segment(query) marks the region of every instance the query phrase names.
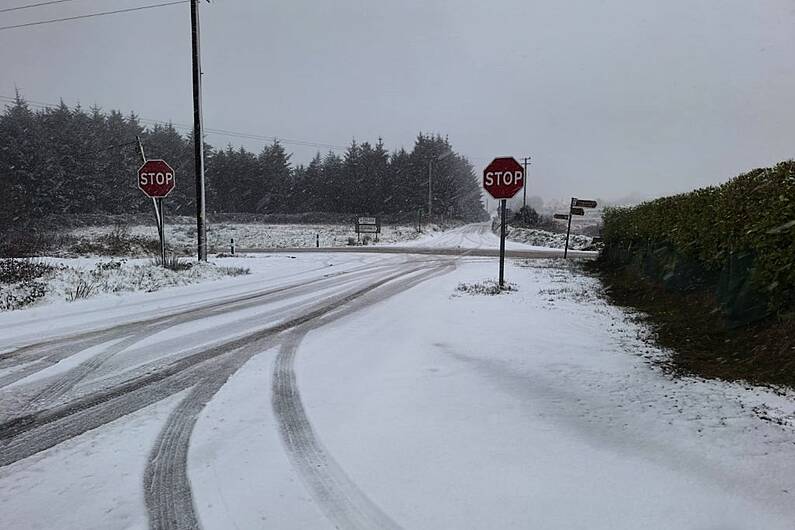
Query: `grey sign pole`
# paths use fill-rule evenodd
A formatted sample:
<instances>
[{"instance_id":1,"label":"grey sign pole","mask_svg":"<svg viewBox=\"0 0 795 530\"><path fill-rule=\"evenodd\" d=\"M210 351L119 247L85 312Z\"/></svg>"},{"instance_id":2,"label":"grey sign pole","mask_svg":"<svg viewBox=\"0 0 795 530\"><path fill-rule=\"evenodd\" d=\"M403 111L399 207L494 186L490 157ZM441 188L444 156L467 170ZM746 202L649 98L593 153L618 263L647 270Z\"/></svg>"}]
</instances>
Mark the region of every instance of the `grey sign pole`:
<instances>
[{"instance_id":1,"label":"grey sign pole","mask_svg":"<svg viewBox=\"0 0 795 530\"><path fill-rule=\"evenodd\" d=\"M164 219L163 198L157 198L157 205L159 213L160 237L161 262L163 267L166 267L166 258L165 231Z\"/></svg>"},{"instance_id":2,"label":"grey sign pole","mask_svg":"<svg viewBox=\"0 0 795 530\"><path fill-rule=\"evenodd\" d=\"M506 217L506 199L501 199L501 223L500 252L499 275L499 283L500 289L504 289L504 269L505 247L505 239L506 235L505 231Z\"/></svg>"},{"instance_id":3,"label":"grey sign pole","mask_svg":"<svg viewBox=\"0 0 795 530\"><path fill-rule=\"evenodd\" d=\"M162 267L166 267L165 235L164 231L163 210L163 198L152 198L156 217L156 221L160 243L161 263ZM143 165L146 164L147 160L142 142L139 136L136 136L136 140Z\"/></svg>"}]
</instances>

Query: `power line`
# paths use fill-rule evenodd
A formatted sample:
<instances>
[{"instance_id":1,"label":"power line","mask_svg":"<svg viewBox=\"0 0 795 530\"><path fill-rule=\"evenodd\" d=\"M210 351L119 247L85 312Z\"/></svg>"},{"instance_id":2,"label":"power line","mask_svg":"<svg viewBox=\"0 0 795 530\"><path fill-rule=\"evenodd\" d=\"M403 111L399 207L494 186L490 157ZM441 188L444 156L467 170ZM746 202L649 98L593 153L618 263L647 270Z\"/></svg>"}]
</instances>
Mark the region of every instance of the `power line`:
<instances>
[{"instance_id":1,"label":"power line","mask_svg":"<svg viewBox=\"0 0 795 530\"><path fill-rule=\"evenodd\" d=\"M181 4L190 2L187 0L179 0L177 1L168 2L157 4L153 4L131 8L110 11L91 13L87 14L48 20L26 23L0 27L0 31L17 28L34 26L38 25L89 18L122 13L144 10Z\"/></svg>"},{"instance_id":2,"label":"power line","mask_svg":"<svg viewBox=\"0 0 795 530\"><path fill-rule=\"evenodd\" d=\"M52 0L48 1L42 2L7 8L0 9L0 13L26 9L49 5L62 3L69 2L75 0Z\"/></svg>"},{"instance_id":3,"label":"power line","mask_svg":"<svg viewBox=\"0 0 795 530\"><path fill-rule=\"evenodd\" d=\"M137 144L137 140L133 140L119 144L109 146L105 148L100 149L88 152L82 152L77 154L76 156L85 158L85 157L118 148L125 147L130 145Z\"/></svg>"}]
</instances>

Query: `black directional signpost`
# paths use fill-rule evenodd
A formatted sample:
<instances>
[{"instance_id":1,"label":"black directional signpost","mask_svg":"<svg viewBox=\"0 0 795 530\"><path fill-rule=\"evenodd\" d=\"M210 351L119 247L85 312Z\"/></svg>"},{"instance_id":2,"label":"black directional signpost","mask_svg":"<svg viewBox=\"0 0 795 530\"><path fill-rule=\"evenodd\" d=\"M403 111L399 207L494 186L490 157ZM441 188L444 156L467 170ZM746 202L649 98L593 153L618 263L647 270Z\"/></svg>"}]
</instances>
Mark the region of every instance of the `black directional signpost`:
<instances>
[{"instance_id":1,"label":"black directional signpost","mask_svg":"<svg viewBox=\"0 0 795 530\"><path fill-rule=\"evenodd\" d=\"M575 197L573 204L574 207L587 208L594 208L597 206L597 202L595 200L591 200L577 199Z\"/></svg>"},{"instance_id":2,"label":"black directional signpost","mask_svg":"<svg viewBox=\"0 0 795 530\"><path fill-rule=\"evenodd\" d=\"M553 216L557 219L567 219L568 223L564 253L564 258L567 258L572 218L574 216L585 216L585 208L594 208L597 206L597 202L593 200L587 200L575 198L571 198L570 208L568 214L556 214Z\"/></svg>"},{"instance_id":3,"label":"black directional signpost","mask_svg":"<svg viewBox=\"0 0 795 530\"><path fill-rule=\"evenodd\" d=\"M381 230L380 218L376 216L367 217L363 216L361 217L357 217L356 222L356 228L357 238L360 238L361 234L375 234L375 241L378 242L378 235Z\"/></svg>"}]
</instances>

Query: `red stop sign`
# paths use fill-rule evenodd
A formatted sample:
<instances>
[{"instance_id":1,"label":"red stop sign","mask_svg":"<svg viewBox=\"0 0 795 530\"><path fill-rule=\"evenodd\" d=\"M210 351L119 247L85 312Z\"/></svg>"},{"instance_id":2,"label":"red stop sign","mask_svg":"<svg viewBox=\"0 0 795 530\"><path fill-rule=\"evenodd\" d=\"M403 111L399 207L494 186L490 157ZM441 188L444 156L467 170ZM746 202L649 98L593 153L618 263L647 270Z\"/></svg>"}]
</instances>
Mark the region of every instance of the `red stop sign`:
<instances>
[{"instance_id":1,"label":"red stop sign","mask_svg":"<svg viewBox=\"0 0 795 530\"><path fill-rule=\"evenodd\" d=\"M495 199L511 199L524 185L524 171L522 166L513 157L497 157L483 170L483 188Z\"/></svg>"},{"instance_id":2,"label":"red stop sign","mask_svg":"<svg viewBox=\"0 0 795 530\"><path fill-rule=\"evenodd\" d=\"M168 195L175 187L175 183L174 170L163 160L148 160L138 171L138 187L148 196L154 198L162 198Z\"/></svg>"}]
</instances>

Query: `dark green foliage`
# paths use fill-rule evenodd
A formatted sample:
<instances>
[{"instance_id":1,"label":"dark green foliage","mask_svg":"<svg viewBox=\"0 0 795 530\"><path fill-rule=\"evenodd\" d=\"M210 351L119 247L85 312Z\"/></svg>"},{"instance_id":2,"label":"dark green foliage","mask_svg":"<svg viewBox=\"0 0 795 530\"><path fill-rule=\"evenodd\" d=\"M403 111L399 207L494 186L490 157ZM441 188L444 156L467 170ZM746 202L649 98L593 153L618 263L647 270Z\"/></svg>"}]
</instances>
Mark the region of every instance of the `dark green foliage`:
<instances>
[{"instance_id":1,"label":"dark green foliage","mask_svg":"<svg viewBox=\"0 0 795 530\"><path fill-rule=\"evenodd\" d=\"M0 259L0 284L10 284L38 279L47 273L56 269L52 265L42 262L23 259Z\"/></svg>"},{"instance_id":2,"label":"dark green foliage","mask_svg":"<svg viewBox=\"0 0 795 530\"><path fill-rule=\"evenodd\" d=\"M676 263L688 262L691 270L700 269L702 276L724 277L722 302L731 306L742 306L744 312L757 313L762 299L769 310L781 312L792 306L795 289L795 161L786 161L772 168L757 169L737 177L722 185L701 189L688 193L659 199L630 208L605 209L603 235L605 244L604 261L627 264L643 254L648 262L654 251L669 253L669 259L655 261L668 264L665 274L671 273Z\"/></svg>"},{"instance_id":3,"label":"dark green foliage","mask_svg":"<svg viewBox=\"0 0 795 530\"><path fill-rule=\"evenodd\" d=\"M46 274L54 271L56 267L42 262L24 259L0 259L0 310L17 309L31 304L43 297L47 291L47 284L40 279ZM10 288L2 288L6 285Z\"/></svg>"},{"instance_id":4,"label":"dark green foliage","mask_svg":"<svg viewBox=\"0 0 795 530\"><path fill-rule=\"evenodd\" d=\"M156 125L145 130L134 113L126 116L117 111L106 113L97 108L70 108L65 105L32 111L21 96L0 115L0 192L4 207L0 211L0 235L12 228L40 227L46 216L66 214L129 214L152 211L152 203L137 189L135 175L141 161L134 138L141 137L148 159L163 158L175 169L178 184L165 202L165 215L193 215L195 191L192 138L183 136L171 125ZM427 211L428 162L433 159L433 207L436 215L471 220L488 218L481 202L480 189L471 163L458 154L435 160L453 148L443 137L420 134L411 152L401 150L389 155L380 139L376 144L353 142L342 158L338 154L317 155L308 166L291 166L291 156L278 141L264 147L258 155L241 148L217 150L205 145L207 209L209 213L277 214L314 211L354 214L409 215L413 220L418 210Z\"/></svg>"},{"instance_id":5,"label":"dark green foliage","mask_svg":"<svg viewBox=\"0 0 795 530\"><path fill-rule=\"evenodd\" d=\"M514 226L527 227L538 227L542 220L540 214L532 207L528 205L520 208L518 212L516 212L513 219L510 224Z\"/></svg>"}]
</instances>

